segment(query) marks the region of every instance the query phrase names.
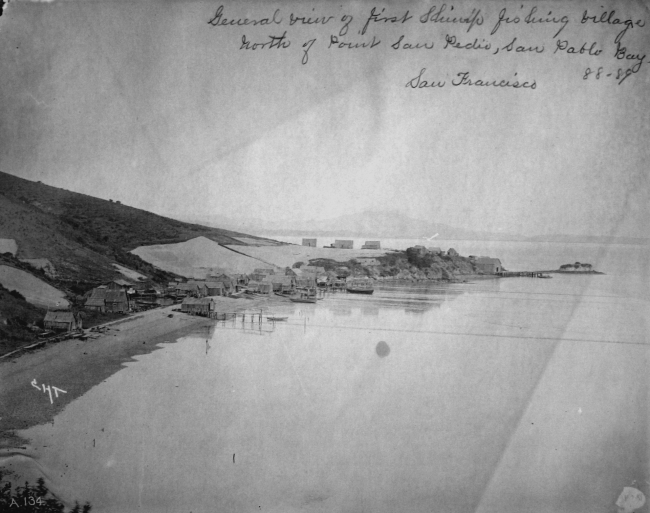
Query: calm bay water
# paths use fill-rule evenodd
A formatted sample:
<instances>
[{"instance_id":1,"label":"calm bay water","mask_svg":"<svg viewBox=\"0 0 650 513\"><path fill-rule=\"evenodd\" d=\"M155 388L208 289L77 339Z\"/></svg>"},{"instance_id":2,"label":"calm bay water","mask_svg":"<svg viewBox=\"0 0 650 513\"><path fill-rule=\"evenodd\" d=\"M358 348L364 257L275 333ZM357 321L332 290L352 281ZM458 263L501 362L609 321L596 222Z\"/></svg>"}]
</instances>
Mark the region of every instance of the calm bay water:
<instances>
[{"instance_id":1,"label":"calm bay water","mask_svg":"<svg viewBox=\"0 0 650 513\"><path fill-rule=\"evenodd\" d=\"M288 322L254 324L228 321L166 345L130 364L66 408L52 423L19 433L32 440L31 453L54 489L65 497L91 501L96 512L365 511L596 512L615 511L614 503L624 486L635 486L648 494L648 322L650 310L646 247L616 246L480 243L466 248L456 241L448 244L462 253L498 255L508 269L551 268L579 259L608 274L595 276L554 275L551 280L516 278L453 284L382 285L372 296L333 294L314 306L289 303L274 307L271 313L290 317ZM391 352L378 354L375 347L384 340Z\"/></svg>"}]
</instances>

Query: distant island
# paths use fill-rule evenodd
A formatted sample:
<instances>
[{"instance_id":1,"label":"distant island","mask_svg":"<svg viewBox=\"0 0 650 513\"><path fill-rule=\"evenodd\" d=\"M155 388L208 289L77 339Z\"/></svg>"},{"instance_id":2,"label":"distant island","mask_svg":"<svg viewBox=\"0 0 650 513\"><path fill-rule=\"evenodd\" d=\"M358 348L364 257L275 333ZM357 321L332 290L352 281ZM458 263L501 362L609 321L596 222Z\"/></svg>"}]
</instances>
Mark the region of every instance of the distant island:
<instances>
[{"instance_id":1,"label":"distant island","mask_svg":"<svg viewBox=\"0 0 650 513\"><path fill-rule=\"evenodd\" d=\"M572 264L565 264L560 266L559 269L552 271L553 272L561 273L584 274L604 274L604 273L594 270L592 264L576 262Z\"/></svg>"}]
</instances>

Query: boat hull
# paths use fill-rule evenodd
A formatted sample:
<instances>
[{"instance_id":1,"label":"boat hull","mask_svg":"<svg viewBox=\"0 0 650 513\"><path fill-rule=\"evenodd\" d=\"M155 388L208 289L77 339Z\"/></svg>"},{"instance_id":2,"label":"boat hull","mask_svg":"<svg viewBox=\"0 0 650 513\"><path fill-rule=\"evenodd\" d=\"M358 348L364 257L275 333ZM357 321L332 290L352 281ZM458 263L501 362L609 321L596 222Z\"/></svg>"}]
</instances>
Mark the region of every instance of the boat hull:
<instances>
[{"instance_id":1,"label":"boat hull","mask_svg":"<svg viewBox=\"0 0 650 513\"><path fill-rule=\"evenodd\" d=\"M352 289L349 288L345 290L350 293L361 294L367 294L365 295L373 294L374 290L372 289L368 290Z\"/></svg>"},{"instance_id":2,"label":"boat hull","mask_svg":"<svg viewBox=\"0 0 650 513\"><path fill-rule=\"evenodd\" d=\"M316 298L290 298L290 299L292 302L303 303L316 303Z\"/></svg>"}]
</instances>

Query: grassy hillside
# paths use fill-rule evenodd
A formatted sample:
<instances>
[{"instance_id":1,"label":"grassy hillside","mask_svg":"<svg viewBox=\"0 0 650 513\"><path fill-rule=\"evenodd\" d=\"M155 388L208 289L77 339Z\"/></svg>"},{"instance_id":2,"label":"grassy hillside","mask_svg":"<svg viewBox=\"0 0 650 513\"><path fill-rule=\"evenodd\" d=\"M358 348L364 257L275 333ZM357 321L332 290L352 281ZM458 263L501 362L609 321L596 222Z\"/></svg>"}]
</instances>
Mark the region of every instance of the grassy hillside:
<instances>
[{"instance_id":1,"label":"grassy hillside","mask_svg":"<svg viewBox=\"0 0 650 513\"><path fill-rule=\"evenodd\" d=\"M243 244L233 237L241 236L256 239L252 236L230 231L181 222L128 206L61 189L0 172L0 238L15 239L18 245L17 258L47 258L55 267L58 281L67 284L79 282L88 283L98 283L119 276L111 264L118 263L136 270L156 281L164 281L174 276L157 269L129 252L138 246L181 242L201 236L222 244Z\"/></svg>"}]
</instances>

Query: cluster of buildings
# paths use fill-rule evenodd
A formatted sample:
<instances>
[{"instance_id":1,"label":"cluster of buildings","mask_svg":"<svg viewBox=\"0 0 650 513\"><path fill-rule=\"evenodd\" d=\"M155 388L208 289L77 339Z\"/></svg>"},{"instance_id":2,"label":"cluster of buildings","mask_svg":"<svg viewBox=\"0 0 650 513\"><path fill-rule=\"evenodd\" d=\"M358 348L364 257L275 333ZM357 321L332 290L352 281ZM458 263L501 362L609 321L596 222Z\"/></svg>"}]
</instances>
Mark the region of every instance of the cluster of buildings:
<instances>
[{"instance_id":1,"label":"cluster of buildings","mask_svg":"<svg viewBox=\"0 0 650 513\"><path fill-rule=\"evenodd\" d=\"M354 249L354 244L353 240L341 240L337 239L335 242L328 246L322 246L325 248L352 249ZM380 241L366 241L364 245L362 245L361 249L381 250L381 245ZM317 247L317 238L302 238L302 246L313 247Z\"/></svg>"},{"instance_id":2,"label":"cluster of buildings","mask_svg":"<svg viewBox=\"0 0 650 513\"><path fill-rule=\"evenodd\" d=\"M259 268L248 274L242 274L230 276L226 275L213 276L206 280L189 280L185 282L169 282L167 289L167 293L178 298L184 297L201 298L212 296L226 296L243 290L254 293L263 294L270 294L274 292L287 293L292 292L298 288L311 288L316 287L318 278L326 274L324 267L304 266L300 269L286 269L282 271L270 268Z\"/></svg>"},{"instance_id":3,"label":"cluster of buildings","mask_svg":"<svg viewBox=\"0 0 650 513\"><path fill-rule=\"evenodd\" d=\"M324 267L304 265L300 268L282 270L270 268L259 268L248 274L215 274L204 280L171 281L164 288L154 284L133 284L124 280L115 280L107 284L96 287L86 294L84 309L90 311L124 313L156 306L164 306L182 300L182 311L203 315L209 315L214 303L211 297L218 296L228 296L243 291L269 295L276 292L286 294L292 293L299 289L308 289L320 286L327 286L333 288L345 288L345 278L351 273L347 267L341 266L332 271L326 271ZM82 328L82 320L80 314L70 311L48 311L44 320L44 329L53 330L75 331ZM496 274L504 271L501 261L497 258L470 255L469 259L481 273ZM452 247L445 252L439 247L414 246L414 248L421 256L436 255L459 256ZM367 267L380 266L381 262L376 257L356 257L359 263ZM353 249L353 240L336 240L332 247ZM367 241L361 249L380 249L380 241ZM303 239L303 246L316 247L317 239Z\"/></svg>"}]
</instances>

